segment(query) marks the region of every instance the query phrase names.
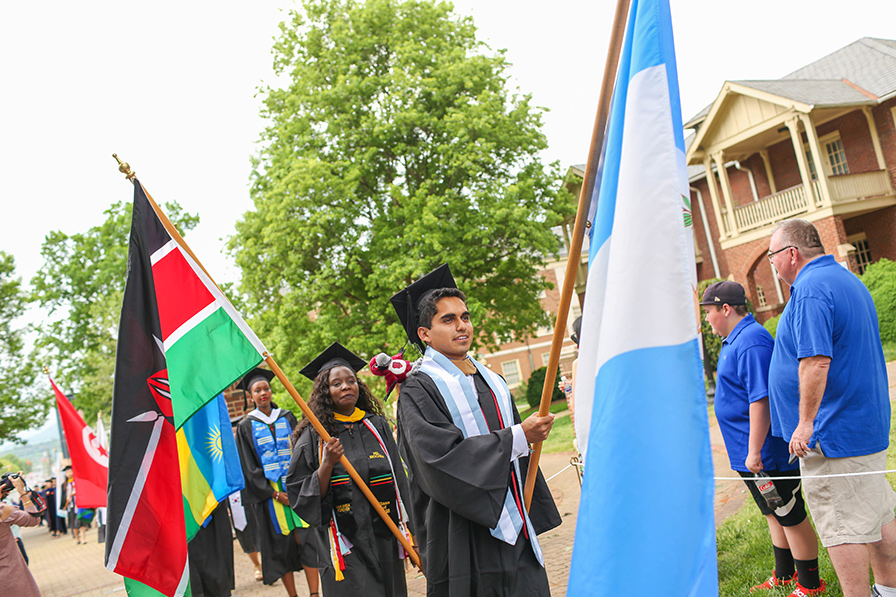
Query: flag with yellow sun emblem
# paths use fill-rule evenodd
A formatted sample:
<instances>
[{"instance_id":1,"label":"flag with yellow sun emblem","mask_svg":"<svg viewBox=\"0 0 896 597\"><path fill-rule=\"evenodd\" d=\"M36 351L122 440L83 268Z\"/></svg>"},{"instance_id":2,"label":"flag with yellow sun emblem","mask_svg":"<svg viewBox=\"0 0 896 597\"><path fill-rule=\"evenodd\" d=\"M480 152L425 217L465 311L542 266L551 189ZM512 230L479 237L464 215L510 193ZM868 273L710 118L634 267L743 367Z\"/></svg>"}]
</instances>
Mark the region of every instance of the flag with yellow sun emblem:
<instances>
[{"instance_id":1,"label":"flag with yellow sun emblem","mask_svg":"<svg viewBox=\"0 0 896 597\"><path fill-rule=\"evenodd\" d=\"M244 479L224 397L220 394L191 416L177 432L177 442L184 507L187 541L190 541L221 500L244 487Z\"/></svg>"}]
</instances>

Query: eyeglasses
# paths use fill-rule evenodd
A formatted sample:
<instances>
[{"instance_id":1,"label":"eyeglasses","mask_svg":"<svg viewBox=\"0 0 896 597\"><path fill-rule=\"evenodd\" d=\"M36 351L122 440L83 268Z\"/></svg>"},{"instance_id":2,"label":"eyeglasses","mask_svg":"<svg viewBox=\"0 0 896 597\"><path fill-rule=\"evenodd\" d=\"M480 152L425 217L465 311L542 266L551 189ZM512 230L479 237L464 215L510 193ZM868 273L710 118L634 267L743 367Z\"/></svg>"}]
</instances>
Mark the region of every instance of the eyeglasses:
<instances>
[{"instance_id":1,"label":"eyeglasses","mask_svg":"<svg viewBox=\"0 0 896 597\"><path fill-rule=\"evenodd\" d=\"M772 261L773 256L779 253L788 249L794 248L794 249L798 247L791 245L790 246L786 246L780 249L773 252L770 252L772 251L767 252L767 256L770 262Z\"/></svg>"}]
</instances>

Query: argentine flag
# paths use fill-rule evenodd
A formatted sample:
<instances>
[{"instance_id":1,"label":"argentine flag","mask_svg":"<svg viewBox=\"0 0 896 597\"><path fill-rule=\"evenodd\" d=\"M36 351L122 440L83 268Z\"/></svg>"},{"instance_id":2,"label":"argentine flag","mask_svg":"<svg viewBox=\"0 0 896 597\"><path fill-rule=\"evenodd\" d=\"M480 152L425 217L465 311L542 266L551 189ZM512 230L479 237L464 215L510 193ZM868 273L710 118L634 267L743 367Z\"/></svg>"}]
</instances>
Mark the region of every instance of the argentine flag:
<instances>
[{"instance_id":1,"label":"argentine flag","mask_svg":"<svg viewBox=\"0 0 896 597\"><path fill-rule=\"evenodd\" d=\"M699 320L690 203L669 0L632 0L608 123L592 221L589 265L576 384L576 434L586 462L569 583L569 595L616 595L627 592L677 596L718 595L713 503L713 484L707 409L698 339Z\"/></svg>"}]
</instances>

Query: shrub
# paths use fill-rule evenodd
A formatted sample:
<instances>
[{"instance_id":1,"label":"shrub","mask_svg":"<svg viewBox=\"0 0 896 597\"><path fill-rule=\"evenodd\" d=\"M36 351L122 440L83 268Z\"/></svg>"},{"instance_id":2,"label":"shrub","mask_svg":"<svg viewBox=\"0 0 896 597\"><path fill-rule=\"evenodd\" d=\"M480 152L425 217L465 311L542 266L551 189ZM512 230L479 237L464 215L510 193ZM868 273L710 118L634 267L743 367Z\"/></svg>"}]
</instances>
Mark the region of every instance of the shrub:
<instances>
[{"instance_id":1,"label":"shrub","mask_svg":"<svg viewBox=\"0 0 896 597\"><path fill-rule=\"evenodd\" d=\"M768 320L763 324L767 331L771 334L773 338L776 337L776 331L781 315L779 314Z\"/></svg>"},{"instance_id":2,"label":"shrub","mask_svg":"<svg viewBox=\"0 0 896 597\"><path fill-rule=\"evenodd\" d=\"M704 371L708 379L712 380L715 371L719 354L722 344L722 339L714 334L710 325L706 320L702 307L699 307L700 311L700 321L704 352ZM721 281L719 277L698 282L698 302L700 302L707 287L714 283Z\"/></svg>"},{"instance_id":3,"label":"shrub","mask_svg":"<svg viewBox=\"0 0 896 597\"><path fill-rule=\"evenodd\" d=\"M896 342L896 262L885 259L881 259L867 267L861 279L870 292L876 307L879 323L881 339L884 342Z\"/></svg>"},{"instance_id":4,"label":"shrub","mask_svg":"<svg viewBox=\"0 0 896 597\"><path fill-rule=\"evenodd\" d=\"M540 404L541 397L546 376L547 368L541 367L532 372L527 382L526 395L526 400L530 407L537 408ZM557 385L557 382L561 377L558 369L554 385L554 390L552 396L552 401L563 399L564 395Z\"/></svg>"}]
</instances>

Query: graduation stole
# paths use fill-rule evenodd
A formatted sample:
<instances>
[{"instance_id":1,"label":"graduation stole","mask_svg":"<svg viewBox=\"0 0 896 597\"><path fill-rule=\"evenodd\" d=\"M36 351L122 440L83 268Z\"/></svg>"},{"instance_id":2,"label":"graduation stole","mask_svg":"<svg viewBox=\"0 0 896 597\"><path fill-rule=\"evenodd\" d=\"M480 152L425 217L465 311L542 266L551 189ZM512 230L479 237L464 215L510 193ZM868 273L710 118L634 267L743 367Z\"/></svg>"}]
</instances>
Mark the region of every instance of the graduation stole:
<instances>
[{"instance_id":1,"label":"graduation stole","mask_svg":"<svg viewBox=\"0 0 896 597\"><path fill-rule=\"evenodd\" d=\"M377 441L381 452L368 455L377 459L383 458L389 466L390 473L381 473L384 467L371 467L369 483L370 490L404 535L411 540L407 525L408 520L402 499L396 483L393 461L380 434L373 424L366 417L367 413L356 407L354 412L348 416L334 413L334 418L340 423L359 423L365 427ZM350 508L351 493L344 491L342 487L351 488L352 481L348 474L331 474L330 490L334 495L334 508L329 525L328 538L330 553L337 581L342 580L345 567L344 557L350 553L352 544L342 533L337 522L337 511L341 506ZM398 554L400 559L407 558L407 553L398 542ZM324 445L319 439L319 458L322 462ZM350 514L350 510L341 516L344 523L351 520L345 516Z\"/></svg>"},{"instance_id":2,"label":"graduation stole","mask_svg":"<svg viewBox=\"0 0 896 597\"><path fill-rule=\"evenodd\" d=\"M420 370L432 379L446 404L455 426L459 428L465 438L491 433L479 403L474 385L460 369L445 356L428 346L425 352ZM522 503L518 503L514 495L523 496L519 460L512 460L517 488L508 487L502 511L496 526L490 529L492 536L511 545L515 544L525 523L533 550L539 562L543 565L543 555L533 527ZM470 357L470 359L496 398L496 404L505 428L513 424L512 396L502 378Z\"/></svg>"},{"instance_id":3,"label":"graduation stole","mask_svg":"<svg viewBox=\"0 0 896 597\"><path fill-rule=\"evenodd\" d=\"M259 411L253 411L254 415L250 420L252 424L254 446L261 462L264 474L274 492L285 492L285 485L283 479L287 473L291 456L289 441L290 429L287 419L279 416L281 410L277 409L267 418ZM304 528L308 526L291 508L280 503L272 497L267 500L267 509L275 531L280 534L287 535L295 528ZM272 422L273 434L269 424L254 418L255 415Z\"/></svg>"}]
</instances>

